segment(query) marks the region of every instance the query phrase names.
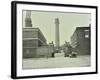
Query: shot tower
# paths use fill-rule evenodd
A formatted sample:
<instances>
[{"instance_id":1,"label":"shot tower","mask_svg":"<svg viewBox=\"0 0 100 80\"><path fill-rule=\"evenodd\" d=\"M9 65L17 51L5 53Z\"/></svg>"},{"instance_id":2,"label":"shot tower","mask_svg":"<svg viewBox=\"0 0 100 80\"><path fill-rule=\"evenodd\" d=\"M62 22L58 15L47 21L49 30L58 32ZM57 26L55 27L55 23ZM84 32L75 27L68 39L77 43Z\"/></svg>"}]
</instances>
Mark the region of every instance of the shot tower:
<instances>
[{"instance_id":1,"label":"shot tower","mask_svg":"<svg viewBox=\"0 0 100 80\"><path fill-rule=\"evenodd\" d=\"M59 43L60 45L59 36L59 19L57 18L55 18L55 43L56 51L59 52Z\"/></svg>"}]
</instances>

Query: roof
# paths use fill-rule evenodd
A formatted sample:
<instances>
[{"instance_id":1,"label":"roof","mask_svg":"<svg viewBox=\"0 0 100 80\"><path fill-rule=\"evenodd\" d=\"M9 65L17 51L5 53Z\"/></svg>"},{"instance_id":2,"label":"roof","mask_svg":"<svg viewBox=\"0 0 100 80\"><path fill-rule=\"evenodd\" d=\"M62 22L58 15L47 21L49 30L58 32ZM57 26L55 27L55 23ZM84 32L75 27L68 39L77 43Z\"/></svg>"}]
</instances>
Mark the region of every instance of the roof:
<instances>
[{"instance_id":1,"label":"roof","mask_svg":"<svg viewBox=\"0 0 100 80\"><path fill-rule=\"evenodd\" d=\"M74 31L79 30L90 29L90 27L76 27L76 30Z\"/></svg>"},{"instance_id":2,"label":"roof","mask_svg":"<svg viewBox=\"0 0 100 80\"><path fill-rule=\"evenodd\" d=\"M46 39L43 34L39 28L27 27L23 28L23 31L37 31L44 37L45 41Z\"/></svg>"}]
</instances>

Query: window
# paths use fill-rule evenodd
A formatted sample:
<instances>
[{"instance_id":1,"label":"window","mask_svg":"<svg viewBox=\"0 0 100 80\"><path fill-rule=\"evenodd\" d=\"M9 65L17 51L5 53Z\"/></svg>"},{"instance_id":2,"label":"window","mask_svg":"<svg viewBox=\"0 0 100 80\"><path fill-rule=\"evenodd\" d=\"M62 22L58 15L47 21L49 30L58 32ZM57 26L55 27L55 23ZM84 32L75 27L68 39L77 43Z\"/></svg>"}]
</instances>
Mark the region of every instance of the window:
<instances>
[{"instance_id":1,"label":"window","mask_svg":"<svg viewBox=\"0 0 100 80\"><path fill-rule=\"evenodd\" d=\"M28 50L27 48L26 53L29 54L30 50L29 52L29 48Z\"/></svg>"},{"instance_id":2,"label":"window","mask_svg":"<svg viewBox=\"0 0 100 80\"><path fill-rule=\"evenodd\" d=\"M89 30L84 30L85 34L85 38L89 38Z\"/></svg>"},{"instance_id":3,"label":"window","mask_svg":"<svg viewBox=\"0 0 100 80\"><path fill-rule=\"evenodd\" d=\"M85 38L89 38L89 37L88 33L86 36L85 34Z\"/></svg>"}]
</instances>

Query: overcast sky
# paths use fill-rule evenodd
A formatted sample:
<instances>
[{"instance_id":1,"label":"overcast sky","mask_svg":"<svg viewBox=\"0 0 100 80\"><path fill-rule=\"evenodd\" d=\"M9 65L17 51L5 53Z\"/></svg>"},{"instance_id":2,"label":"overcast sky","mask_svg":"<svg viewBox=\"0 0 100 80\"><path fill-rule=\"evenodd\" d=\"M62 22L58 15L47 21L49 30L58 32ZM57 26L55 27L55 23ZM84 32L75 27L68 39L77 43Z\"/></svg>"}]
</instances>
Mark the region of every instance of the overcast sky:
<instances>
[{"instance_id":1,"label":"overcast sky","mask_svg":"<svg viewBox=\"0 0 100 80\"><path fill-rule=\"evenodd\" d=\"M53 41L55 45L55 18L59 18L59 22L60 22L59 26L60 38L60 45L64 44L65 40L69 42L70 42L70 39L72 35L76 28L77 27L88 27L90 23L91 14L90 16L90 14L86 14L85 12L85 14L81 13L75 13L65 12L67 13L59 12L47 12L43 11L45 12L41 11L31 11L32 27L36 28L40 28L40 29L44 35L47 41L47 43L51 43L49 42ZM25 21L26 11L23 11L23 27L25 27Z\"/></svg>"}]
</instances>

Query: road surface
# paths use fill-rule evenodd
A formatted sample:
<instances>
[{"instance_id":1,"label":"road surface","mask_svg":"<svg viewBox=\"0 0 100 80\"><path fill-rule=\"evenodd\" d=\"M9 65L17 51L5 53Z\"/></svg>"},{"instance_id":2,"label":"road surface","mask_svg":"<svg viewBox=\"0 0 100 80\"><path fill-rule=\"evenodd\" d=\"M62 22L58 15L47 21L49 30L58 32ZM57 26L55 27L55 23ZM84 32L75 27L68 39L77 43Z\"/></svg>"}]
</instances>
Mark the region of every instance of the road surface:
<instances>
[{"instance_id":1,"label":"road surface","mask_svg":"<svg viewBox=\"0 0 100 80\"><path fill-rule=\"evenodd\" d=\"M90 57L89 55L85 55L83 56L77 56L77 58L62 57L48 58L37 58L23 59L23 69L34 69L49 68L57 68L72 67L87 67L91 65L91 64L90 60L91 62Z\"/></svg>"}]
</instances>

